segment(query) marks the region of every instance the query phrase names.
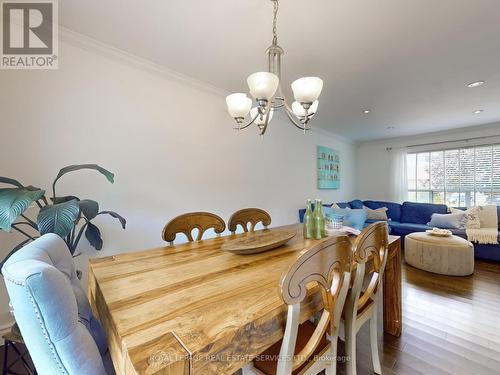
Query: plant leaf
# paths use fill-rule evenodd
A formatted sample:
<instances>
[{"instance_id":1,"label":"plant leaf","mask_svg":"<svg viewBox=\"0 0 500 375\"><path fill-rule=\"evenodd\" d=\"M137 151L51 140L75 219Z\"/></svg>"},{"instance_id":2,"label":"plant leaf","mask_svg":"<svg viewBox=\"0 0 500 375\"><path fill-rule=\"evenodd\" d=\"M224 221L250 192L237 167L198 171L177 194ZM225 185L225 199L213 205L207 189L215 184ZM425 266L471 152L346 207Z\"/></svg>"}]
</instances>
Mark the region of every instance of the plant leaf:
<instances>
[{"instance_id":1,"label":"plant leaf","mask_svg":"<svg viewBox=\"0 0 500 375\"><path fill-rule=\"evenodd\" d=\"M19 187L19 188L23 188L24 186L18 181L17 180L6 177L4 177L0 176L0 183L7 184Z\"/></svg>"},{"instance_id":2,"label":"plant leaf","mask_svg":"<svg viewBox=\"0 0 500 375\"><path fill-rule=\"evenodd\" d=\"M96 164L80 164L74 165L67 166L61 169L53 182L52 187L53 197L55 200L55 187L56 183L63 175L67 173L84 169L91 169L95 170L99 172L105 176L109 182L114 183L114 174L107 170Z\"/></svg>"},{"instance_id":3,"label":"plant leaf","mask_svg":"<svg viewBox=\"0 0 500 375\"><path fill-rule=\"evenodd\" d=\"M103 242L99 228L93 224L89 222L85 232L85 235L90 244L97 250L101 250L103 245Z\"/></svg>"},{"instance_id":4,"label":"plant leaf","mask_svg":"<svg viewBox=\"0 0 500 375\"><path fill-rule=\"evenodd\" d=\"M76 164L78 165L73 165L67 166L61 169L58 174L54 182L56 181L65 174L75 171L85 169L92 169L97 171L104 175L108 180L109 182L114 183L114 174L111 172L100 166L96 164Z\"/></svg>"},{"instance_id":5,"label":"plant leaf","mask_svg":"<svg viewBox=\"0 0 500 375\"><path fill-rule=\"evenodd\" d=\"M46 206L41 209L37 218L38 228L41 234L54 233L58 235L62 238L64 238L71 232L80 213L80 209L77 200L72 200L70 201Z\"/></svg>"},{"instance_id":6,"label":"plant leaf","mask_svg":"<svg viewBox=\"0 0 500 375\"><path fill-rule=\"evenodd\" d=\"M97 202L93 200L87 199L85 199L78 202L81 211L84 216L89 220L91 220L96 217L99 211L99 206Z\"/></svg>"},{"instance_id":7,"label":"plant leaf","mask_svg":"<svg viewBox=\"0 0 500 375\"><path fill-rule=\"evenodd\" d=\"M119 220L123 229L127 228L126 227L126 219L117 213L112 211L103 211L98 213L98 215L100 215L107 214Z\"/></svg>"},{"instance_id":8,"label":"plant leaf","mask_svg":"<svg viewBox=\"0 0 500 375\"><path fill-rule=\"evenodd\" d=\"M54 200L54 198L50 198L53 203L56 204L65 202L73 200L81 201L80 200L78 197L69 195L69 196L56 197Z\"/></svg>"},{"instance_id":9,"label":"plant leaf","mask_svg":"<svg viewBox=\"0 0 500 375\"><path fill-rule=\"evenodd\" d=\"M42 198L45 192L42 190L33 191L22 188L6 188L4 189L0 189L0 229L7 231L10 231L12 223L16 220L16 218L20 215L34 202Z\"/></svg>"}]
</instances>

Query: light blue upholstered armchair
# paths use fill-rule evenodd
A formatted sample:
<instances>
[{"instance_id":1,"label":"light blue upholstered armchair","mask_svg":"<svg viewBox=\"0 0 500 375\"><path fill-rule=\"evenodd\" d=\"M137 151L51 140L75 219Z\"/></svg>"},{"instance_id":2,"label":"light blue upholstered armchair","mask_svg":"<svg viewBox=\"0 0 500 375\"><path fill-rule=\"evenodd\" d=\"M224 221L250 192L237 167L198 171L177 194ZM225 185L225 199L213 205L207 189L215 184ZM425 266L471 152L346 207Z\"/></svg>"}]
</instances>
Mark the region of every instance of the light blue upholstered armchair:
<instances>
[{"instance_id":1,"label":"light blue upholstered armchair","mask_svg":"<svg viewBox=\"0 0 500 375\"><path fill-rule=\"evenodd\" d=\"M73 259L64 241L55 234L46 234L21 249L10 257L3 266L2 270L13 309L15 318L39 375L113 375L114 370L110 360L104 332L98 320L93 316L89 303L77 277Z\"/></svg>"}]
</instances>

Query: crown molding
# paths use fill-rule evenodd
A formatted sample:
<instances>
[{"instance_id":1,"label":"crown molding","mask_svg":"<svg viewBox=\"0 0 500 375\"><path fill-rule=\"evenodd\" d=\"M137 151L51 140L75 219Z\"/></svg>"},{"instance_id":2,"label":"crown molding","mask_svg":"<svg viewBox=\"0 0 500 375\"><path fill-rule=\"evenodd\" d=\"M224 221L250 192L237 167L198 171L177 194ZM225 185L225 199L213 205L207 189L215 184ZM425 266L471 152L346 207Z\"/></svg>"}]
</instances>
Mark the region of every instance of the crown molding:
<instances>
[{"instance_id":1,"label":"crown molding","mask_svg":"<svg viewBox=\"0 0 500 375\"><path fill-rule=\"evenodd\" d=\"M59 25L59 37L61 42L67 43L73 46L128 65L135 68L157 75L167 79L175 80L214 95L225 97L229 94L226 90L220 88L170 69L165 66L137 56L120 49L87 36L76 32Z\"/></svg>"},{"instance_id":2,"label":"crown molding","mask_svg":"<svg viewBox=\"0 0 500 375\"><path fill-rule=\"evenodd\" d=\"M438 131L405 136L379 139L360 142L358 143L360 146L367 145L379 145L388 146L396 148L401 145L408 143L415 144L413 143L439 142L442 140L446 142L459 142L465 139L480 136L490 136L493 138L499 138L498 131L500 124L500 122L492 122L483 124L456 128Z\"/></svg>"}]
</instances>

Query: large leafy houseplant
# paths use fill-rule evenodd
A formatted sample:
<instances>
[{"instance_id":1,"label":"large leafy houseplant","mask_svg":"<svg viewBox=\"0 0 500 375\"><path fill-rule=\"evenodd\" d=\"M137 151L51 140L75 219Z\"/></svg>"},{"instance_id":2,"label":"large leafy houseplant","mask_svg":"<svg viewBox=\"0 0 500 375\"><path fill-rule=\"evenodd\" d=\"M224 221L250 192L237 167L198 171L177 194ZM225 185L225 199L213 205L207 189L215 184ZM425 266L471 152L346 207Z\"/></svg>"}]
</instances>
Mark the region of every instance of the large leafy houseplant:
<instances>
[{"instance_id":1,"label":"large leafy houseplant","mask_svg":"<svg viewBox=\"0 0 500 375\"><path fill-rule=\"evenodd\" d=\"M18 181L10 178L0 176L0 184L9 185L13 187L0 188L0 230L9 231L13 230L20 233L26 238L11 251L5 259L27 243L46 233L54 233L63 238L73 256L77 256L76 250L83 233L91 245L97 250L102 250L103 242L100 229L91 221L100 215L109 215L118 220L124 230L126 225L126 220L116 212L108 211L99 211L99 205L96 201L88 199L81 199L75 196L56 196L56 184L61 177L68 173L84 169L96 170L106 177L109 182L114 183L114 174L96 164L69 165L61 169L52 184L52 196L48 200L44 190L33 186L25 186ZM36 219L29 218L25 211L33 204L37 204L39 211Z\"/></svg>"}]
</instances>

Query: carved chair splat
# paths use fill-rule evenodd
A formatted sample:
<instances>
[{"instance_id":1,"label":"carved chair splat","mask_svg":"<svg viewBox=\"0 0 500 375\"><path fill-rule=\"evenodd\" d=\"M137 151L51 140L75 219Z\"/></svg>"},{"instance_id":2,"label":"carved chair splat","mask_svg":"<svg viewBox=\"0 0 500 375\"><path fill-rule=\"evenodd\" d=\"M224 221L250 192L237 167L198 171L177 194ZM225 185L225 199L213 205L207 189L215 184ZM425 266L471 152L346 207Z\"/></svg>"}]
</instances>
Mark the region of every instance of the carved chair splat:
<instances>
[{"instance_id":1,"label":"carved chair splat","mask_svg":"<svg viewBox=\"0 0 500 375\"><path fill-rule=\"evenodd\" d=\"M228 222L228 229L234 234L236 231L239 224L242 227L244 232L249 232L248 225L250 223L250 232L254 231L257 224L261 222L266 229L271 223L271 216L265 211L261 209L257 208L246 208L237 211L232 214Z\"/></svg>"},{"instance_id":2,"label":"carved chair splat","mask_svg":"<svg viewBox=\"0 0 500 375\"><path fill-rule=\"evenodd\" d=\"M162 237L163 239L173 245L175 238L178 233L183 233L191 243L193 241L192 232L194 229L198 229L196 241L200 241L202 239L203 235L208 229L213 228L218 237L226 229L226 225L223 219L213 213L205 212L194 212L188 213L176 217L166 224L163 230Z\"/></svg>"},{"instance_id":3,"label":"carved chair splat","mask_svg":"<svg viewBox=\"0 0 500 375\"><path fill-rule=\"evenodd\" d=\"M286 325L283 340L263 353L262 358L274 358L273 363L258 360L244 368L243 374L266 374L289 375L293 373L306 374L316 374L325 369L327 375L336 374L337 341L341 315L350 283L352 257L351 242L347 236L338 236L325 239L308 250L300 254L296 260L283 275L280 282L279 292L283 300L288 306ZM314 282L320 289L323 302L323 310L316 326L309 320L302 324L299 324L301 302L305 299L307 292L307 286ZM279 354L272 352L274 348L279 349ZM326 338L326 333L330 339L330 343ZM310 333L304 338L306 332Z\"/></svg>"}]
</instances>

